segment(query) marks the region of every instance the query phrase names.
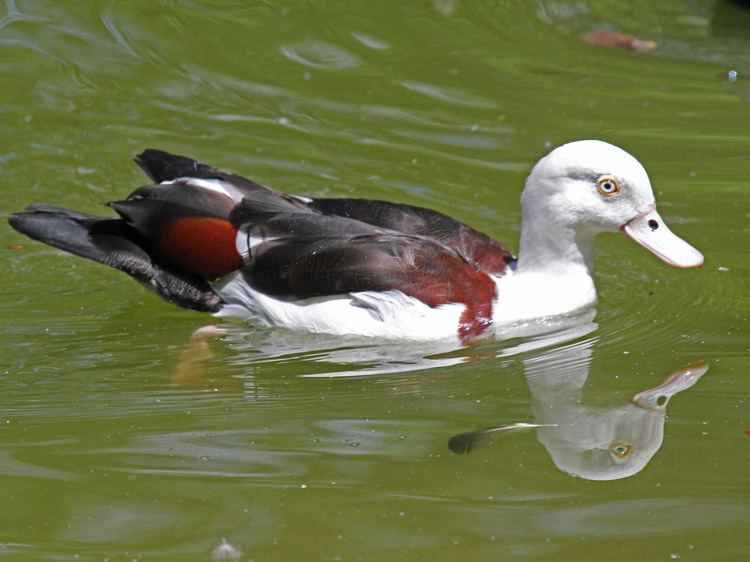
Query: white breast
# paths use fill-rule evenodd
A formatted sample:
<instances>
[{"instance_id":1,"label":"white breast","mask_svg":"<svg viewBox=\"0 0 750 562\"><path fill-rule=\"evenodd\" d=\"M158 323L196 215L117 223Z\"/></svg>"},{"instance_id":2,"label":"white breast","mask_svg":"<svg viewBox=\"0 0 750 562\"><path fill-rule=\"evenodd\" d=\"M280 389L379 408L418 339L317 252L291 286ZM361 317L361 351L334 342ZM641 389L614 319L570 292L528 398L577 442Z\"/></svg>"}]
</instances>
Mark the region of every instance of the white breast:
<instances>
[{"instance_id":1,"label":"white breast","mask_svg":"<svg viewBox=\"0 0 750 562\"><path fill-rule=\"evenodd\" d=\"M531 320L538 320L565 315L573 315L596 304L597 298L593 279L584 271L579 274L571 274L554 277L544 274L512 274L495 278L498 296L493 313L493 321L496 327Z\"/></svg>"}]
</instances>

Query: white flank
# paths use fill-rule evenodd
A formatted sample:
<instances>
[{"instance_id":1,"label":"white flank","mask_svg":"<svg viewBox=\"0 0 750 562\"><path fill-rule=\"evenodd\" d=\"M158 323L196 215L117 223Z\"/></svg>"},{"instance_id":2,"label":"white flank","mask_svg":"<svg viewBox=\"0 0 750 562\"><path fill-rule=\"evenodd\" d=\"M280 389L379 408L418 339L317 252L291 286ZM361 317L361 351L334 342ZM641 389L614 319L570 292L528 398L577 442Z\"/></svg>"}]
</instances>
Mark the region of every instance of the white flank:
<instances>
[{"instance_id":1,"label":"white flank","mask_svg":"<svg viewBox=\"0 0 750 562\"><path fill-rule=\"evenodd\" d=\"M247 318L269 325L312 332L342 335L358 335L371 337L422 340L456 339L460 316L464 309L464 305L452 304L431 308L417 299L407 296L399 291L353 293L338 296L291 300L279 299L254 290L246 283L241 274L233 273L212 286L226 303L217 316L231 316Z\"/></svg>"}]
</instances>

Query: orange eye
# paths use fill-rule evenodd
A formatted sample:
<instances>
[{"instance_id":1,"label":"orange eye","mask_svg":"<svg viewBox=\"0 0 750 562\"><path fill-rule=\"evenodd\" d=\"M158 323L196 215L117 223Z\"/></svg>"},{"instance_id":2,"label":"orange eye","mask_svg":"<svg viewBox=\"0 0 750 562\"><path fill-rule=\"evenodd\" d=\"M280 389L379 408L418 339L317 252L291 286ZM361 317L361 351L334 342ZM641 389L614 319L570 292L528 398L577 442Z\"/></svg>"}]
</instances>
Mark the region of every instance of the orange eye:
<instances>
[{"instance_id":1,"label":"orange eye","mask_svg":"<svg viewBox=\"0 0 750 562\"><path fill-rule=\"evenodd\" d=\"M617 442L610 445L609 450L612 455L617 459L625 460L633 451L633 447L631 444L623 442Z\"/></svg>"},{"instance_id":2,"label":"orange eye","mask_svg":"<svg viewBox=\"0 0 750 562\"><path fill-rule=\"evenodd\" d=\"M597 183L597 189L599 193L605 196L611 196L615 195L620 192L621 188L619 182L615 179L611 177L604 177L599 179Z\"/></svg>"}]
</instances>

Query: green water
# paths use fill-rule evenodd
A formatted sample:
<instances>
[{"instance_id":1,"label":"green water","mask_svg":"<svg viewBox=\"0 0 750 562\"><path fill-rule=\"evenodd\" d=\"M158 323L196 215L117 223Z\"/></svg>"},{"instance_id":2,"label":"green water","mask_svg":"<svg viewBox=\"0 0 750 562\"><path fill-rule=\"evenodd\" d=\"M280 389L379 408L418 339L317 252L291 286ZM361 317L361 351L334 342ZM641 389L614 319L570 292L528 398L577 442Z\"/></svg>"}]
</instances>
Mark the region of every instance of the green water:
<instances>
[{"instance_id":1,"label":"green water","mask_svg":"<svg viewBox=\"0 0 750 562\"><path fill-rule=\"evenodd\" d=\"M120 273L32 242L0 223L0 335L0 560L209 560L222 537L242 550L241 561L633 561L742 561L750 559L750 244L750 34L750 13L729 2L686 0L621 2L592 0L361 2L5 2L0 21L0 211L4 214L38 201L106 214L101 202L122 197L146 181L130 158L147 146L183 153L293 193L381 198L432 207L451 214L517 248L520 188L531 164L552 146L576 138L601 138L625 147L648 167L664 219L707 257L702 270L673 271L621 236L603 236L596 251L600 302L594 322L551 343L519 339L454 350L300 334L224 322L229 333L191 337L212 318L171 307ZM662 408L643 409L631 397L701 359L709 370ZM657 41L657 50L642 54L582 44L578 36L601 25ZM521 423L549 426L491 432L469 454L455 455L447 445L453 435ZM603 468L585 440L635 447L620 464ZM629 473L608 482L583 477L595 467Z\"/></svg>"}]
</instances>

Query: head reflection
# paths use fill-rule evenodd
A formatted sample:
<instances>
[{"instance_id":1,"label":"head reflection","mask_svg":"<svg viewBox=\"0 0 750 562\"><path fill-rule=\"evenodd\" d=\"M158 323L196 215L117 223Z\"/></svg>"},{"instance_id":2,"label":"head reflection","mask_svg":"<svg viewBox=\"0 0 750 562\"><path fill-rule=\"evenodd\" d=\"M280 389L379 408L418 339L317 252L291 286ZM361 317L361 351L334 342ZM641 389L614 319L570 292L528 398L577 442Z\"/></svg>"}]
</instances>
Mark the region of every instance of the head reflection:
<instances>
[{"instance_id":1,"label":"head reflection","mask_svg":"<svg viewBox=\"0 0 750 562\"><path fill-rule=\"evenodd\" d=\"M454 436L448 444L455 453L469 452L483 442L505 432L532 428L536 430L538 440L546 449L557 468L571 475L591 480L614 480L632 476L643 469L662 445L663 439L666 407L671 397L693 385L709 368L704 361L681 367L669 375L661 384L635 394L630 403L609 407L587 405L583 399L583 387L587 377L595 338L545 352L522 361L531 395L535 418L534 422L483 429Z\"/></svg>"}]
</instances>

